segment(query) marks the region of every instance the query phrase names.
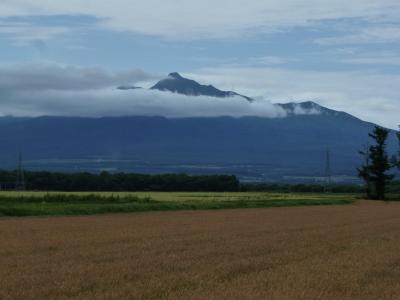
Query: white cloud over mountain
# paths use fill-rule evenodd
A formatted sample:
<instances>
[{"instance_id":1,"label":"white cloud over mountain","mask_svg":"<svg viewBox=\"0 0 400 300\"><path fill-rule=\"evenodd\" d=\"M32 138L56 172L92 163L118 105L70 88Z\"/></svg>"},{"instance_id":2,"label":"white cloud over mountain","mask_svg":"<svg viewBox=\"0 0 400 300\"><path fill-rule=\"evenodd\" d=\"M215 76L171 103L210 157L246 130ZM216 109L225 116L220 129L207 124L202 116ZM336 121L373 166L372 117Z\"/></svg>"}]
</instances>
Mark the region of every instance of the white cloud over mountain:
<instances>
[{"instance_id":1,"label":"white cloud over mountain","mask_svg":"<svg viewBox=\"0 0 400 300\"><path fill-rule=\"evenodd\" d=\"M244 116L277 117L285 116L285 112L268 101L258 101L252 104L240 97L220 98L197 96L187 96L170 93L144 89L128 90L119 90L115 88L120 84L130 85L140 82L151 80L155 80L156 77L142 71L136 70L120 73L111 73L98 68L82 68L71 66L45 65L26 65L24 66L9 66L0 68L0 110L2 115L25 116L70 116L93 117L138 115L149 116L183 117Z\"/></svg>"},{"instance_id":2,"label":"white cloud over mountain","mask_svg":"<svg viewBox=\"0 0 400 300\"><path fill-rule=\"evenodd\" d=\"M356 72L309 72L289 70L283 68L223 67L208 69L185 75L206 84L211 83L223 89L235 86L237 91L250 96L260 95L255 103L249 103L240 97L220 98L197 96L187 96L145 89L129 90L116 90L119 85L132 85L157 81L159 77L139 70L112 73L99 68L85 68L73 66L63 66L52 64L43 65L12 65L0 67L0 109L3 115L26 116L54 115L61 116L87 116L91 117L135 115L177 117L249 116L270 117L284 117L286 113L272 104L276 102L295 102L312 100L333 109L346 111L360 118L396 129L399 120L400 110L398 103L398 87L400 83L400 76L392 76L371 72L366 73Z\"/></svg>"}]
</instances>

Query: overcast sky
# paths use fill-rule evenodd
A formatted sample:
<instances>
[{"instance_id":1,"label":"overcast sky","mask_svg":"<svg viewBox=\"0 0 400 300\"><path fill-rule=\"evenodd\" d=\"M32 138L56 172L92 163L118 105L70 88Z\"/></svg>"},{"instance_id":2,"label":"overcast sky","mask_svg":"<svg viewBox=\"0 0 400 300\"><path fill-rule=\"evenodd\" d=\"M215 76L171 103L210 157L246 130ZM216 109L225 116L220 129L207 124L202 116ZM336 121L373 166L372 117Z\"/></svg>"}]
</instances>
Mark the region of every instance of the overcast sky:
<instances>
[{"instance_id":1,"label":"overcast sky","mask_svg":"<svg viewBox=\"0 0 400 300\"><path fill-rule=\"evenodd\" d=\"M137 113L175 115L187 111L224 114L280 115L271 109L270 102L282 102L312 100L328 107L346 111L366 120L394 128L400 123L400 1L396 0L222 0L149 0L145 1L127 0L71 0L65 1L43 0L0 0L0 107L2 114L30 115L89 112L93 115ZM174 70L201 82L258 98L260 102L251 107L232 101L228 103L218 102L218 109L212 111L210 99L196 99L194 104L184 99L144 92L121 92L114 89L117 85L136 84L147 86Z\"/></svg>"}]
</instances>

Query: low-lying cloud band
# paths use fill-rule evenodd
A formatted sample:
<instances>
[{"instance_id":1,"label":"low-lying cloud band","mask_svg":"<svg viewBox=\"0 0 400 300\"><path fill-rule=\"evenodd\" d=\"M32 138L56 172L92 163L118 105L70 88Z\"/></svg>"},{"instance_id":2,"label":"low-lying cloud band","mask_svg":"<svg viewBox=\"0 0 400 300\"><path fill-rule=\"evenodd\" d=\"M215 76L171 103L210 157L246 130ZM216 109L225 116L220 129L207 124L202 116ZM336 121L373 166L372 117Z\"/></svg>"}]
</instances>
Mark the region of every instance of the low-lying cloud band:
<instances>
[{"instance_id":1,"label":"low-lying cloud band","mask_svg":"<svg viewBox=\"0 0 400 300\"><path fill-rule=\"evenodd\" d=\"M138 70L115 74L112 74L101 69L58 66L54 65L31 65L29 66L12 66L0 68L0 102L2 115L23 116L69 116L94 117L139 115L145 116L186 117L244 116L281 117L285 115L285 111L268 101L258 101L250 103L241 97L220 98L197 96L188 96L146 89L120 90L115 87L122 85L132 85L139 82L153 80L157 77Z\"/></svg>"}]
</instances>

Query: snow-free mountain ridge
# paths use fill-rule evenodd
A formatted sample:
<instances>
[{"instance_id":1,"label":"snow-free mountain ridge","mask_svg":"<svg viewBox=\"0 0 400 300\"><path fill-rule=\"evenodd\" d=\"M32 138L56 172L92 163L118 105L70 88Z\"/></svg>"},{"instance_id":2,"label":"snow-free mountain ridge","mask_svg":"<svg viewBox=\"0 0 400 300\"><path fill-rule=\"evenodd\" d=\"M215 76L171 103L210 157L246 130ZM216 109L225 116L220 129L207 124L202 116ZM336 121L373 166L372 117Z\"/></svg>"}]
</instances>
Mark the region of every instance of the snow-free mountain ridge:
<instances>
[{"instance_id":1,"label":"snow-free mountain ridge","mask_svg":"<svg viewBox=\"0 0 400 300\"><path fill-rule=\"evenodd\" d=\"M185 95L190 96L205 96L222 98L238 96L243 98L248 101L252 102L254 100L252 98L242 95L232 91L222 91L211 85L203 85L193 80L182 77L179 73L173 72L168 75L168 77L162 80L157 83L151 88L152 90L167 91L171 92Z\"/></svg>"}]
</instances>

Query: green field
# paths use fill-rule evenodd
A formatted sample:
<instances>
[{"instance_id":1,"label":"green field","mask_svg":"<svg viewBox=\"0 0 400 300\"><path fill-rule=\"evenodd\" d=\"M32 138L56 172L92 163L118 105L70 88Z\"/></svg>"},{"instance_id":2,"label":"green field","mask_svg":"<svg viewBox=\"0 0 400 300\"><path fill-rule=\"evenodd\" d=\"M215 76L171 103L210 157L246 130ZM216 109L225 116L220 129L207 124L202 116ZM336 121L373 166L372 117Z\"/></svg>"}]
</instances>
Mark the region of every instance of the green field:
<instances>
[{"instance_id":1,"label":"green field","mask_svg":"<svg viewBox=\"0 0 400 300\"><path fill-rule=\"evenodd\" d=\"M356 195L346 194L293 194L256 192L252 193L245 193L233 192L229 193L193 192L181 192L177 193L167 192L81 192L62 193L58 192L0 192L0 216L40 216L63 215L85 215L113 213L179 210L197 210L220 209L272 207L318 205L351 204L356 199Z\"/></svg>"}]
</instances>

